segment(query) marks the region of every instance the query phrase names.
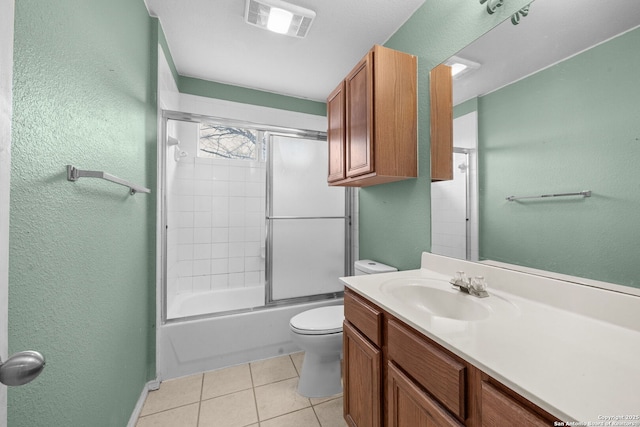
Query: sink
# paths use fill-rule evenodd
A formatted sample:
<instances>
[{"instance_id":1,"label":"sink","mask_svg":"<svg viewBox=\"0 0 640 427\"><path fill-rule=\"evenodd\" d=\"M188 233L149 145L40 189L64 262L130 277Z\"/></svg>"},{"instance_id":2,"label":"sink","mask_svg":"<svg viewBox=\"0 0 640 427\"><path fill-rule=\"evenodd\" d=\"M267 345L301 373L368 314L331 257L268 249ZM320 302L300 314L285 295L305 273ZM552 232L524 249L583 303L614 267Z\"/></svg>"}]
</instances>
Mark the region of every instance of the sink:
<instances>
[{"instance_id":1,"label":"sink","mask_svg":"<svg viewBox=\"0 0 640 427\"><path fill-rule=\"evenodd\" d=\"M416 278L396 278L382 283L380 289L385 294L390 296L409 307L416 309L432 316L463 321L476 321L488 318L491 313L491 309L479 299L451 288L450 284L444 280Z\"/></svg>"}]
</instances>

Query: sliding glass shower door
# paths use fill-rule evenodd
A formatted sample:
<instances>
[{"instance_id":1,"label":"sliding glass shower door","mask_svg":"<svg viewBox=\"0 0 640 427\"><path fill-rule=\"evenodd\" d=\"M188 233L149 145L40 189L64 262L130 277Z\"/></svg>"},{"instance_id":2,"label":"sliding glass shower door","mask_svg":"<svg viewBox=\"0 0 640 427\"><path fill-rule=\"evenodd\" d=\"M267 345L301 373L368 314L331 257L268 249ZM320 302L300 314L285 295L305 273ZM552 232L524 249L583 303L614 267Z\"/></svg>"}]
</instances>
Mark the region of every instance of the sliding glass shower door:
<instances>
[{"instance_id":1,"label":"sliding glass shower door","mask_svg":"<svg viewBox=\"0 0 640 427\"><path fill-rule=\"evenodd\" d=\"M349 222L346 189L342 187L329 187L326 182L327 170L327 141L315 140L271 135L269 143L269 170L267 224L269 246L267 265L267 303L324 295L332 295L342 292L343 288L338 279L346 274L350 260L348 248Z\"/></svg>"}]
</instances>

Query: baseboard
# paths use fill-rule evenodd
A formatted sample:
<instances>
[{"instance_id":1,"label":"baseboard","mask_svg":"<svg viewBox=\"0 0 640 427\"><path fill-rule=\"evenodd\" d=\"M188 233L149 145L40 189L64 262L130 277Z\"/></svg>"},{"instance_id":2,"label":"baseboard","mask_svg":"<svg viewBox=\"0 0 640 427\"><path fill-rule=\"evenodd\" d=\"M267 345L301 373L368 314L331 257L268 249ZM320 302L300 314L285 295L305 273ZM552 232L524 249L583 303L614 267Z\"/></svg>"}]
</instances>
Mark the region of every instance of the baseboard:
<instances>
[{"instance_id":1,"label":"baseboard","mask_svg":"<svg viewBox=\"0 0 640 427\"><path fill-rule=\"evenodd\" d=\"M143 389L129 420L127 427L135 427L147 397L149 391L158 390L160 386L160 381L157 379L147 382L143 387Z\"/></svg>"}]
</instances>

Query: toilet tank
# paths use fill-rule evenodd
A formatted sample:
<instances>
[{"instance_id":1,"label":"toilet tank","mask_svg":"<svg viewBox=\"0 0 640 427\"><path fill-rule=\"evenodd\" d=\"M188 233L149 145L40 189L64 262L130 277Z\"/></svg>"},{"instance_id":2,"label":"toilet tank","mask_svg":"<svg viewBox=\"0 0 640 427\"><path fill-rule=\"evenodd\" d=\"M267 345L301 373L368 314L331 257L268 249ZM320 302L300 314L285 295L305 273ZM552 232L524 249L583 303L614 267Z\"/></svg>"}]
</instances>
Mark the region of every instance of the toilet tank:
<instances>
[{"instance_id":1,"label":"toilet tank","mask_svg":"<svg viewBox=\"0 0 640 427\"><path fill-rule=\"evenodd\" d=\"M397 268L384 264L374 261L366 259L367 260L359 260L354 263L355 271L355 275L375 274L382 273L397 271Z\"/></svg>"}]
</instances>

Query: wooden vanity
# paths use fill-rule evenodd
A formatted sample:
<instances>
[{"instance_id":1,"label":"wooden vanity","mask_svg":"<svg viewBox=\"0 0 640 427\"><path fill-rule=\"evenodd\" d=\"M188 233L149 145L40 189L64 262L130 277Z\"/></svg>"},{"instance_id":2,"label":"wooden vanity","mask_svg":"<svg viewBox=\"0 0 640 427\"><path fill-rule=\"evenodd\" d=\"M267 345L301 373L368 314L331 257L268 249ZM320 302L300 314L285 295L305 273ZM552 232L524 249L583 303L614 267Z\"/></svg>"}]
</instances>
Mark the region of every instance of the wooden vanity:
<instances>
[{"instance_id":1,"label":"wooden vanity","mask_svg":"<svg viewBox=\"0 0 640 427\"><path fill-rule=\"evenodd\" d=\"M451 426L552 426L557 419L469 363L457 356L352 290L345 290L344 354L344 414L347 424L352 427Z\"/></svg>"}]
</instances>

